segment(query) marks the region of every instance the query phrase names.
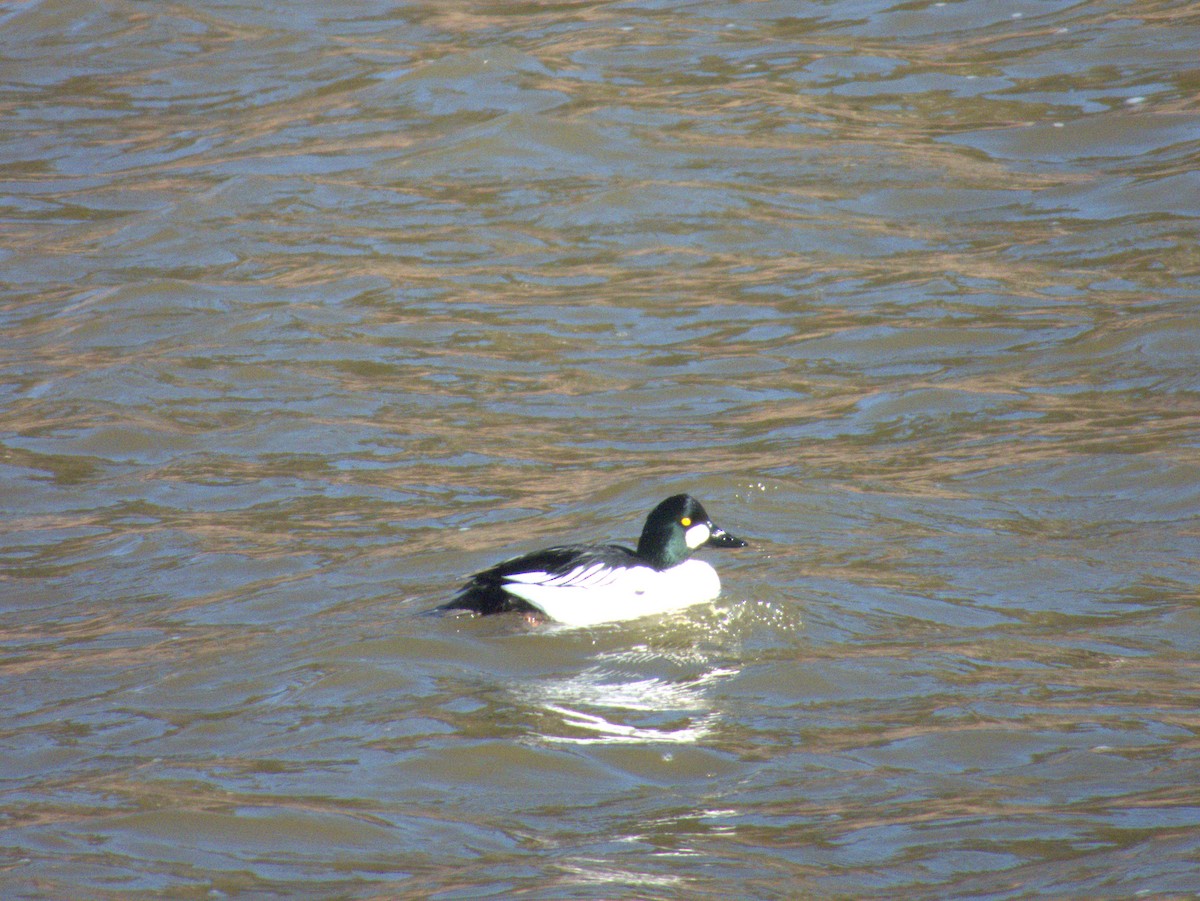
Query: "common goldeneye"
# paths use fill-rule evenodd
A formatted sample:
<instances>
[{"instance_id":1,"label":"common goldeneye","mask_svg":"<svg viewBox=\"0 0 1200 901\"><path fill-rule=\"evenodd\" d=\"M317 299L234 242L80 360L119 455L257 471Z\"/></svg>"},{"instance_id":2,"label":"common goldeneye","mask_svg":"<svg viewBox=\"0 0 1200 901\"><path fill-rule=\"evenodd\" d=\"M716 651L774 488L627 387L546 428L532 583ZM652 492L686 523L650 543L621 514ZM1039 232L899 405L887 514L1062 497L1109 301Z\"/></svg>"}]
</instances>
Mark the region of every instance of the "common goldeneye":
<instances>
[{"instance_id":1,"label":"common goldeneye","mask_svg":"<svg viewBox=\"0 0 1200 901\"><path fill-rule=\"evenodd\" d=\"M680 493L661 502L647 517L636 551L617 545L573 545L553 547L513 558L474 575L442 609L472 611L482 615L516 611L579 626L618 621L672 611L714 599L720 592L720 579L711 565L689 557L701 546L730 548L743 547L748 544L714 525L701 504L692 496Z\"/></svg>"}]
</instances>

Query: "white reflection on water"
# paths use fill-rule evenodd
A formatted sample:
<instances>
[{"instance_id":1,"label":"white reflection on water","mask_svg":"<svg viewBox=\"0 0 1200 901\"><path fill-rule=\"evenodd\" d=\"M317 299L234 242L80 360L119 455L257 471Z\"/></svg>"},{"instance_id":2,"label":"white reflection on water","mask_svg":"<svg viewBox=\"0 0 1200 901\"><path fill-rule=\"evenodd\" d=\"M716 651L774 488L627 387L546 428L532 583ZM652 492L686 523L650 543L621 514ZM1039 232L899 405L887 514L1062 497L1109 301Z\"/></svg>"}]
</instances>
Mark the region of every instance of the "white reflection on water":
<instances>
[{"instance_id":1,"label":"white reflection on water","mask_svg":"<svg viewBox=\"0 0 1200 901\"><path fill-rule=\"evenodd\" d=\"M608 670L597 667L565 678L551 680L527 687L523 700L553 715L551 722L541 730L539 737L552 742L584 745L589 744L694 743L710 735L719 723L720 716L707 693L708 686L739 673L741 667L717 667L698 676L676 681L658 677L634 678L622 681ZM652 717L653 723L631 722L645 715Z\"/></svg>"},{"instance_id":2,"label":"white reflection on water","mask_svg":"<svg viewBox=\"0 0 1200 901\"><path fill-rule=\"evenodd\" d=\"M593 866L569 865L563 867L567 882L580 885L632 885L642 888L670 889L680 887L684 881L681 876L670 874L653 875L614 867L609 862L597 860Z\"/></svg>"}]
</instances>

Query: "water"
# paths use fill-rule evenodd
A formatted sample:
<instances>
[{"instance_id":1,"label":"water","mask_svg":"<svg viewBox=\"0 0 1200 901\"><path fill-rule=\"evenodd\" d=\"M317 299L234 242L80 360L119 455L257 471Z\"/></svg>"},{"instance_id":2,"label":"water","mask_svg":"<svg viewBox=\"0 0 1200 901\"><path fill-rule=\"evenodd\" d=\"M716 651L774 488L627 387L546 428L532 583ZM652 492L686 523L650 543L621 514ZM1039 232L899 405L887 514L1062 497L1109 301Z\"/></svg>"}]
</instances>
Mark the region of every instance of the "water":
<instances>
[{"instance_id":1,"label":"water","mask_svg":"<svg viewBox=\"0 0 1200 901\"><path fill-rule=\"evenodd\" d=\"M1197 562L1200 555L1200 118L1195 99L1196 10L1188 4L1123 2L454 4L162 4L34 0L1 14L0 467L5 528L0 543L0 885L6 898L374 897L681 898L712 897L1194 897L1200 874ZM461 622L428 615L473 570L552 541L633 539L654 502L687 489L751 548L705 554L723 573L723 598L677 617L592 629L531 628L517 617Z\"/></svg>"}]
</instances>

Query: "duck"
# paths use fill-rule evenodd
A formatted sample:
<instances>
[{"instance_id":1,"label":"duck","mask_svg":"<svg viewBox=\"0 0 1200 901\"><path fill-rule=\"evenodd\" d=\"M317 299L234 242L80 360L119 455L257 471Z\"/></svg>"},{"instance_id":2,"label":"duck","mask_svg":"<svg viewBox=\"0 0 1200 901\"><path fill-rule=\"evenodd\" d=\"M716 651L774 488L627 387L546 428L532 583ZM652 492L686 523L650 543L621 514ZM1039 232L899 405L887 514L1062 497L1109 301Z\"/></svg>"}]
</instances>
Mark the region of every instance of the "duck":
<instances>
[{"instance_id":1,"label":"duck","mask_svg":"<svg viewBox=\"0 0 1200 901\"><path fill-rule=\"evenodd\" d=\"M549 620L574 627L625 621L679 610L716 599L722 585L714 567L691 556L701 547L740 548L749 544L715 525L700 502L689 494L677 494L662 501L647 516L636 550L618 544L554 546L509 559L473 575L440 610L486 616L519 610L532 621Z\"/></svg>"}]
</instances>

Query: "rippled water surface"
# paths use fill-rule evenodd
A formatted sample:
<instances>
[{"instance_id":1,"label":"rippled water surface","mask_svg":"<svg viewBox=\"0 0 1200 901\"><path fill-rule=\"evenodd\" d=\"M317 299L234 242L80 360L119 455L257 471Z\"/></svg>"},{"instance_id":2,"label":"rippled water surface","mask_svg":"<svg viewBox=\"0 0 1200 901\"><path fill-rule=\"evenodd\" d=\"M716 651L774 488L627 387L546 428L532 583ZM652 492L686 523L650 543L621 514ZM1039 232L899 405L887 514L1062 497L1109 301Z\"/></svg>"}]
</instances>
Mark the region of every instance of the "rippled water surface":
<instances>
[{"instance_id":1,"label":"rippled water surface","mask_svg":"<svg viewBox=\"0 0 1200 901\"><path fill-rule=\"evenodd\" d=\"M501 2L300 4L34 0L0 10L0 509L0 892L5 898L416 897L544 898L1193 896L1200 881L1200 524L1200 10L1182 2ZM428 614L473 570L552 541L633 539L652 504L688 490L751 548L709 553L726 586L718 602L673 616L587 630L532 626L516 616L458 621Z\"/></svg>"}]
</instances>

